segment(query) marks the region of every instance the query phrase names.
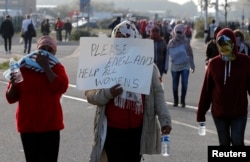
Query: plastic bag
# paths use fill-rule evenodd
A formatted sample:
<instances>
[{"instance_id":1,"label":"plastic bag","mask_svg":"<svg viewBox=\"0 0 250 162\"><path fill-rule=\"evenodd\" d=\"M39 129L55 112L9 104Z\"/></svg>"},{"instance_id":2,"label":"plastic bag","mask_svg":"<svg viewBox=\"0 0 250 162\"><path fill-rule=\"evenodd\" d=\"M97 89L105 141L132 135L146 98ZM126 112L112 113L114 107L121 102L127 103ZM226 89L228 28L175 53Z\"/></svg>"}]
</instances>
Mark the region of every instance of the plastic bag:
<instances>
[{"instance_id":1,"label":"plastic bag","mask_svg":"<svg viewBox=\"0 0 250 162\"><path fill-rule=\"evenodd\" d=\"M23 37L20 37L19 42L21 44L23 44Z\"/></svg>"}]
</instances>

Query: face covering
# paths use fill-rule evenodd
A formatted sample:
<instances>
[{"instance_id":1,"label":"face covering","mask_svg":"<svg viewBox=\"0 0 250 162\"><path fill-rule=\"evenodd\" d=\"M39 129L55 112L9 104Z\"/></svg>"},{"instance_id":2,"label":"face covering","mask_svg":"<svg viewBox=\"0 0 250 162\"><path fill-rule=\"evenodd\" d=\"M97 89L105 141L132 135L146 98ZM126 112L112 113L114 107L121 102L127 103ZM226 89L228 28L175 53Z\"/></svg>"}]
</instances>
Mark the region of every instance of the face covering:
<instances>
[{"instance_id":1,"label":"face covering","mask_svg":"<svg viewBox=\"0 0 250 162\"><path fill-rule=\"evenodd\" d=\"M225 61L230 61L235 59L236 57L233 53L234 45L231 39L228 37L224 35L223 35L219 37L218 37L216 41L217 46L219 51L220 51L222 58Z\"/></svg>"}]
</instances>

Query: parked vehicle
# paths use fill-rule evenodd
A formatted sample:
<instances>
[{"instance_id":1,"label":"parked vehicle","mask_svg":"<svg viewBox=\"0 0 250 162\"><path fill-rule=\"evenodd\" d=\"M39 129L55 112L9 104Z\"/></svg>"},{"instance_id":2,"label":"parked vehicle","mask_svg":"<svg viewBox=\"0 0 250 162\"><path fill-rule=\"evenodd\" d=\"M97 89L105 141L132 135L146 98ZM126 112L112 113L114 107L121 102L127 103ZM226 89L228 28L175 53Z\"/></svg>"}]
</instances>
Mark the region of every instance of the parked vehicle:
<instances>
[{"instance_id":1,"label":"parked vehicle","mask_svg":"<svg viewBox=\"0 0 250 162\"><path fill-rule=\"evenodd\" d=\"M85 17L81 18L77 21L72 23L72 27L75 28L83 28L88 27L95 28L99 28L96 22L96 18L92 18L92 16L89 20L89 21L85 18L83 18Z\"/></svg>"}]
</instances>

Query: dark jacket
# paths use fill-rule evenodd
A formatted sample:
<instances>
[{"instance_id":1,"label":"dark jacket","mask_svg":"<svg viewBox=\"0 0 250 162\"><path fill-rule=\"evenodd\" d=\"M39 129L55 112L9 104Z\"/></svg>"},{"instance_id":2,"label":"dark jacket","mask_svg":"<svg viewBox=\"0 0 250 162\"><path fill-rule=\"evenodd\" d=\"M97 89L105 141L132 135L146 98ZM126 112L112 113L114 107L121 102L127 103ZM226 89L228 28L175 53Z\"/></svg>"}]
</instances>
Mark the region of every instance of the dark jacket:
<instances>
[{"instance_id":1,"label":"dark jacket","mask_svg":"<svg viewBox=\"0 0 250 162\"><path fill-rule=\"evenodd\" d=\"M207 45L206 52L206 61L205 59L207 65L208 62L210 58L211 59L216 56L220 54L219 53L215 40L216 39L213 39L209 41Z\"/></svg>"},{"instance_id":2,"label":"dark jacket","mask_svg":"<svg viewBox=\"0 0 250 162\"><path fill-rule=\"evenodd\" d=\"M2 22L0 30L0 32L3 38L9 38L13 36L14 34L14 30L13 23L10 21L12 20L6 19Z\"/></svg>"},{"instance_id":3,"label":"dark jacket","mask_svg":"<svg viewBox=\"0 0 250 162\"><path fill-rule=\"evenodd\" d=\"M115 26L119 24L121 22L120 18L118 18L112 22L108 27L109 28L113 30Z\"/></svg>"},{"instance_id":4,"label":"dark jacket","mask_svg":"<svg viewBox=\"0 0 250 162\"><path fill-rule=\"evenodd\" d=\"M199 102L198 106L197 117L197 122L205 121L205 114L209 109L211 104L211 111L213 116L217 118L224 119L234 119L243 115L247 115L248 109L248 96L250 93L250 60L249 56L239 53L236 46L234 46L233 52L236 56L235 60L229 61L223 61L221 55L216 56L209 62L207 70L205 76L202 88ZM225 35L230 38L235 45L236 43L235 37L231 29L225 28L220 31L217 36Z\"/></svg>"},{"instance_id":5,"label":"dark jacket","mask_svg":"<svg viewBox=\"0 0 250 162\"><path fill-rule=\"evenodd\" d=\"M70 22L66 22L64 25L64 29L68 32L71 32L72 28L72 24Z\"/></svg>"}]
</instances>

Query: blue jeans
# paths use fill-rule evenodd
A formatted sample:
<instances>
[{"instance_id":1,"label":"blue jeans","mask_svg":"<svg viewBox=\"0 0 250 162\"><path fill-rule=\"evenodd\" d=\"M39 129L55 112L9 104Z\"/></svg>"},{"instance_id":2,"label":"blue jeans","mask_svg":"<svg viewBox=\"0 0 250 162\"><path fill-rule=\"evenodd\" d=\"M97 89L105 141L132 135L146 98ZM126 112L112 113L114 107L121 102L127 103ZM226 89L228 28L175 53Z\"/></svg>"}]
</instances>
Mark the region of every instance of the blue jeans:
<instances>
[{"instance_id":1,"label":"blue jeans","mask_svg":"<svg viewBox=\"0 0 250 162\"><path fill-rule=\"evenodd\" d=\"M188 85L189 71L190 70L184 69L186 70L176 71L171 71L172 77L172 87L174 99L174 103L178 104L178 91L180 76L181 78L181 103L185 103L185 99Z\"/></svg>"},{"instance_id":2,"label":"blue jeans","mask_svg":"<svg viewBox=\"0 0 250 162\"><path fill-rule=\"evenodd\" d=\"M243 115L235 119L230 120L228 119L220 119L213 117L214 122L217 130L219 141L220 146L230 146L231 142L232 144L232 146L244 146L244 137L246 125L247 119L247 115Z\"/></svg>"}]
</instances>

